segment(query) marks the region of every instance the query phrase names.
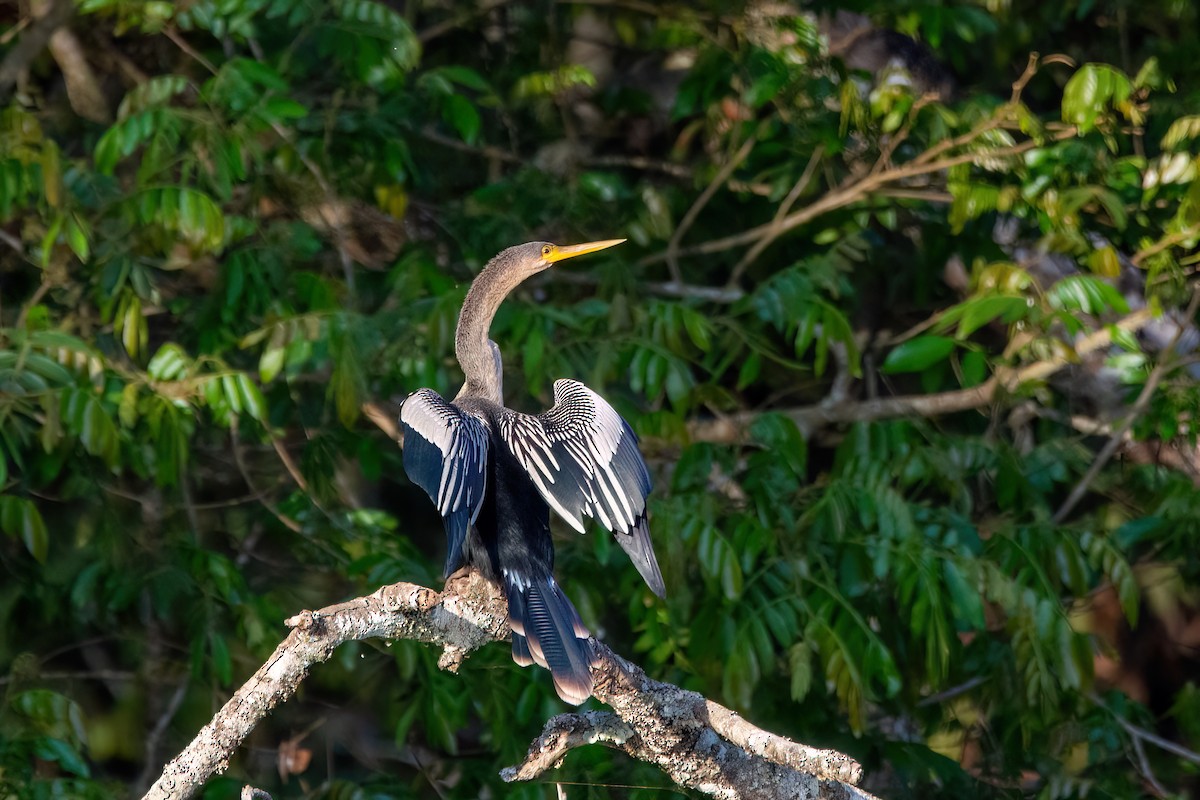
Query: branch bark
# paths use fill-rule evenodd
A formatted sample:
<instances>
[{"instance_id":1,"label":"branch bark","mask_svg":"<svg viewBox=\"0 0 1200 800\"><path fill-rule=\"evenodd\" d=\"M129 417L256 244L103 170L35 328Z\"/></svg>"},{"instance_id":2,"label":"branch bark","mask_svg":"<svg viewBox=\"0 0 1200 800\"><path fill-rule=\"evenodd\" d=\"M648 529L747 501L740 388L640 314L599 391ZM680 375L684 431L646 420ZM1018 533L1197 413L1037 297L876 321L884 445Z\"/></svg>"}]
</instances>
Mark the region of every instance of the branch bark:
<instances>
[{"instance_id":1,"label":"branch bark","mask_svg":"<svg viewBox=\"0 0 1200 800\"><path fill-rule=\"evenodd\" d=\"M523 763L501 773L506 780L530 780L556 765L570 749L590 743L602 743L658 766L680 785L720 798L872 799L853 785L861 779L861 767L849 757L832 750L817 750L757 728L728 709L693 692L649 678L644 671L596 641L597 658L593 671L596 697L614 710L562 715L550 720ZM145 796L145 800L182 800L193 796L211 776L227 768L230 758L259 721L292 695L314 665L326 661L343 642L370 638L409 639L442 646L439 666L454 672L469 654L488 643L508 639L507 606L501 591L476 573L453 575L442 592L407 583L384 586L373 594L316 611L305 611L286 621L293 630L266 661L163 772Z\"/></svg>"}]
</instances>

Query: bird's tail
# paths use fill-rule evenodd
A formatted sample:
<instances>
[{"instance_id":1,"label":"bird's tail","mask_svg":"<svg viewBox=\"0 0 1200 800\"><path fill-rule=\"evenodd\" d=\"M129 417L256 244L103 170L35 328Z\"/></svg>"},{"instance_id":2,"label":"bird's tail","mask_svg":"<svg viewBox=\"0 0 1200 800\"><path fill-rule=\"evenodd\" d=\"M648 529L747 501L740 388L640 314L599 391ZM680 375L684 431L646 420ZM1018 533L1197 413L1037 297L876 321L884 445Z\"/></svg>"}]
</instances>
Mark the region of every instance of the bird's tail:
<instances>
[{"instance_id":1,"label":"bird's tail","mask_svg":"<svg viewBox=\"0 0 1200 800\"><path fill-rule=\"evenodd\" d=\"M551 576L532 578L506 569L504 579L509 608L509 619L512 632L512 652L514 661L524 667L535 663L551 671L557 695L566 702L579 705L591 696L593 688L591 669L594 657L588 630L584 627L577 611Z\"/></svg>"}]
</instances>

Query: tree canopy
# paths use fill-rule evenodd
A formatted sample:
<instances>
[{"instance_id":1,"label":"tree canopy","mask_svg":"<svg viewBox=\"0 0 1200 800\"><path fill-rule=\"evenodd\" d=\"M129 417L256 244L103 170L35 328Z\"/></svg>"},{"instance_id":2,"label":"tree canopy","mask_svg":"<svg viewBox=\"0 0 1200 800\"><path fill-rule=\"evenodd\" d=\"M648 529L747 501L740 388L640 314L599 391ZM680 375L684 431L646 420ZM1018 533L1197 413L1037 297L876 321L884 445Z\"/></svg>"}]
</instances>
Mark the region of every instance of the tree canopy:
<instances>
[{"instance_id":1,"label":"tree canopy","mask_svg":"<svg viewBox=\"0 0 1200 800\"><path fill-rule=\"evenodd\" d=\"M282 619L402 580L438 587L445 542L435 510L403 474L395 404L421 386L452 396L462 381L452 350L456 314L472 277L495 252L518 242L628 238L628 243L532 279L504 305L491 334L505 354L507 403L530 412L548 406L556 377L584 380L634 424L655 478L650 525L669 595L658 601L608 536L556 530L559 579L593 632L656 678L718 700L769 731L856 756L879 796L1167 796L1197 791L1200 703L1200 463L1195 270L1200 229L1200 10L1186 0L939 0L704 3L296 0L48 0L1 7L9 31L0 36L0 723L0 797L110 797L139 793L283 637ZM205 797L235 797L247 782L283 798L551 797L559 780L570 797L690 795L655 768L596 746L577 750L537 784L504 784L499 777L561 707L546 674L513 666L504 647L484 647L451 675L425 644L346 644L267 720Z\"/></svg>"}]
</instances>

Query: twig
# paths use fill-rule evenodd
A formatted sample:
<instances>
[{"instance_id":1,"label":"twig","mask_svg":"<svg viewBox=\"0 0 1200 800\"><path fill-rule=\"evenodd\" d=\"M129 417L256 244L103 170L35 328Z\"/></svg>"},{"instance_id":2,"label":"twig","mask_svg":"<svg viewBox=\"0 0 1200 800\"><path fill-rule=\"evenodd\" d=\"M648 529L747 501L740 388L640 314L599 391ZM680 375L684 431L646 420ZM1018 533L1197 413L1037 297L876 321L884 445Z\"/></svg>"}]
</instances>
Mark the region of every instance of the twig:
<instances>
[{"instance_id":1,"label":"twig","mask_svg":"<svg viewBox=\"0 0 1200 800\"><path fill-rule=\"evenodd\" d=\"M927 707L940 705L946 701L964 694L981 685L988 680L988 676L976 676L961 684L923 698L917 703L917 707Z\"/></svg>"},{"instance_id":2,"label":"twig","mask_svg":"<svg viewBox=\"0 0 1200 800\"><path fill-rule=\"evenodd\" d=\"M0 229L0 242L2 242L18 253L24 258L28 258L20 239L1 228Z\"/></svg>"},{"instance_id":3,"label":"twig","mask_svg":"<svg viewBox=\"0 0 1200 800\"><path fill-rule=\"evenodd\" d=\"M1172 364L1175 347L1187 326L1181 324L1177 328L1171 340L1161 354L1158 362L1152 370L1136 400L1123 420L1114 430L1083 476L1054 515L1052 521L1058 525L1065 519L1087 492L1091 484L1116 451L1124 442L1124 437L1145 411L1168 367ZM1193 289L1193 295L1184 316L1184 320L1193 320L1200 304L1200 288Z\"/></svg>"},{"instance_id":4,"label":"twig","mask_svg":"<svg viewBox=\"0 0 1200 800\"><path fill-rule=\"evenodd\" d=\"M169 700L166 707L156 721L155 725L146 735L144 744L145 760L142 771L136 783L139 791L145 789L154 777L154 765L158 763L161 740L169 724L175 717L186 695L189 682L185 679L179 683Z\"/></svg>"},{"instance_id":5,"label":"twig","mask_svg":"<svg viewBox=\"0 0 1200 800\"><path fill-rule=\"evenodd\" d=\"M713 178L693 203L679 223L669 240L665 256L670 274L674 283L681 285L684 283L677 260L680 241L697 217L713 196L748 156L757 142L756 136L751 135L742 145L721 167Z\"/></svg>"},{"instance_id":6,"label":"twig","mask_svg":"<svg viewBox=\"0 0 1200 800\"><path fill-rule=\"evenodd\" d=\"M732 270L726 288L736 288L744 272L770 244L774 242L784 231L782 224L795 202L808 187L824 154L824 145L815 148L802 174L779 206L766 233L748 250Z\"/></svg>"},{"instance_id":7,"label":"twig","mask_svg":"<svg viewBox=\"0 0 1200 800\"><path fill-rule=\"evenodd\" d=\"M462 26L473 18L486 15L492 11L507 4L509 0L490 0L474 7L470 10L434 24L418 33L417 37L419 42L423 45Z\"/></svg>"},{"instance_id":8,"label":"twig","mask_svg":"<svg viewBox=\"0 0 1200 800\"><path fill-rule=\"evenodd\" d=\"M383 587L373 594L317 611L306 611L286 621L293 630L269 658L176 758L172 760L146 795L146 800L180 800L193 796L214 773L222 769L258 722L293 694L313 666L330 658L337 646L345 642L373 638L416 640L443 647L438 666L454 672L466 656L491 641L508 640L507 606L500 588L470 571L450 579L441 593L405 582ZM608 743L660 767L680 785L716 796L734 798L763 796L761 787L771 786L771 796L831 798L851 797L870 800L870 796L852 785L862 778L859 764L839 752L809 748L757 728L731 711L693 692L650 679L641 669L593 639L595 697L612 708L612 716L596 719L609 734Z\"/></svg>"},{"instance_id":9,"label":"twig","mask_svg":"<svg viewBox=\"0 0 1200 800\"><path fill-rule=\"evenodd\" d=\"M300 489L306 493L310 493L308 484L298 467L283 443L275 437L271 437L271 442L273 447L285 468Z\"/></svg>"},{"instance_id":10,"label":"twig","mask_svg":"<svg viewBox=\"0 0 1200 800\"><path fill-rule=\"evenodd\" d=\"M1158 797L1163 798L1171 795L1159 781L1150 764L1144 746L1142 736L1131 736L1132 743L1139 767L1138 771L1149 784Z\"/></svg>"},{"instance_id":11,"label":"twig","mask_svg":"<svg viewBox=\"0 0 1200 800\"><path fill-rule=\"evenodd\" d=\"M391 440L403 445L403 432L397 423L398 415L397 411L389 411L385 405L377 401L366 401L361 406L361 411L368 419L383 431Z\"/></svg>"},{"instance_id":12,"label":"twig","mask_svg":"<svg viewBox=\"0 0 1200 800\"><path fill-rule=\"evenodd\" d=\"M100 670L44 671L39 671L30 675L29 679L38 681L79 680L99 681L104 682L132 680L139 678L139 673L132 671L100 669ZM0 676L0 687L14 681L25 679L25 676L9 674L11 675Z\"/></svg>"},{"instance_id":13,"label":"twig","mask_svg":"<svg viewBox=\"0 0 1200 800\"><path fill-rule=\"evenodd\" d=\"M21 307L15 325L18 329L23 328L28 315L33 308L40 303L42 299L51 287L50 270L45 270L42 275L42 279L33 293Z\"/></svg>"},{"instance_id":14,"label":"twig","mask_svg":"<svg viewBox=\"0 0 1200 800\"><path fill-rule=\"evenodd\" d=\"M1031 52L1028 57L1027 64L1024 70L1017 80L1012 85L1012 91L1010 99L1010 106L1016 106L1019 102L1024 90L1037 71L1040 58L1039 52Z\"/></svg>"},{"instance_id":15,"label":"twig","mask_svg":"<svg viewBox=\"0 0 1200 800\"><path fill-rule=\"evenodd\" d=\"M696 170L685 165L638 156L612 155L600 155L583 159L581 163L586 166L626 168L660 172L681 179L693 179ZM769 196L774 192L774 188L770 183L742 181L730 178L726 183L730 190L764 196Z\"/></svg>"},{"instance_id":16,"label":"twig","mask_svg":"<svg viewBox=\"0 0 1200 800\"><path fill-rule=\"evenodd\" d=\"M922 189L886 188L873 193L873 196L894 199L907 199L933 203L939 203L948 204L954 202L954 196L948 192L942 191Z\"/></svg>"},{"instance_id":17,"label":"twig","mask_svg":"<svg viewBox=\"0 0 1200 800\"><path fill-rule=\"evenodd\" d=\"M745 296L745 292L738 288L699 286L669 282L639 282L638 289L660 296L690 299L722 304L731 304L740 300ZM549 279L558 282L590 286L596 286L601 280L593 274L555 270L548 273Z\"/></svg>"},{"instance_id":18,"label":"twig","mask_svg":"<svg viewBox=\"0 0 1200 800\"><path fill-rule=\"evenodd\" d=\"M909 178L941 171L960 164L970 163L984 159L996 159L1014 156L1042 145L1041 141L1032 139L1012 145L983 151L960 154L937 161L928 161L921 157L897 167L852 181L828 192L809 205L789 214L781 220L764 224L738 233L679 249L675 256L714 254L755 242L765 235L773 233L782 234L833 210L849 205L862 199L888 184ZM665 261L667 253L663 251L643 258L637 263L640 267ZM1060 141L1077 135L1073 126L1052 133L1049 138L1053 141Z\"/></svg>"},{"instance_id":19,"label":"twig","mask_svg":"<svg viewBox=\"0 0 1200 800\"><path fill-rule=\"evenodd\" d=\"M218 72L217 67L202 54L194 48L171 27L166 27L163 31L164 35L183 52L201 65L209 72L215 76Z\"/></svg>"},{"instance_id":20,"label":"twig","mask_svg":"<svg viewBox=\"0 0 1200 800\"><path fill-rule=\"evenodd\" d=\"M526 159L516 154L492 145L476 146L444 135L428 127L424 127L417 132L424 139L451 149L482 156L494 160L516 164L525 163Z\"/></svg>"},{"instance_id":21,"label":"twig","mask_svg":"<svg viewBox=\"0 0 1200 800\"><path fill-rule=\"evenodd\" d=\"M284 514L256 488L251 478L243 457L239 438L237 416L232 416L230 428L231 445L235 462L247 486L252 492L259 496L261 505L269 511L286 527L294 532L298 533L302 531L302 526L295 520Z\"/></svg>"},{"instance_id":22,"label":"twig","mask_svg":"<svg viewBox=\"0 0 1200 800\"><path fill-rule=\"evenodd\" d=\"M1108 706L1101 697L1093 693L1089 693L1088 697L1094 704L1110 713L1118 723L1130 736L1136 742L1140 740L1153 745L1171 754L1200 766L1200 753L1173 742L1131 722ZM1143 750L1140 754L1140 758L1145 756Z\"/></svg>"},{"instance_id":23,"label":"twig","mask_svg":"<svg viewBox=\"0 0 1200 800\"><path fill-rule=\"evenodd\" d=\"M1139 251L1131 257L1132 263L1139 266L1147 259L1161 252L1184 242L1200 237L1200 226L1194 226L1167 236L1155 243Z\"/></svg>"},{"instance_id":24,"label":"twig","mask_svg":"<svg viewBox=\"0 0 1200 800\"><path fill-rule=\"evenodd\" d=\"M921 109L938 99L938 95L933 93L923 95L915 101L909 110L904 123L896 133L888 139L875 162L872 166L870 172L877 173L883 170L886 166L891 164L892 157L898 148L910 136L912 128Z\"/></svg>"}]
</instances>

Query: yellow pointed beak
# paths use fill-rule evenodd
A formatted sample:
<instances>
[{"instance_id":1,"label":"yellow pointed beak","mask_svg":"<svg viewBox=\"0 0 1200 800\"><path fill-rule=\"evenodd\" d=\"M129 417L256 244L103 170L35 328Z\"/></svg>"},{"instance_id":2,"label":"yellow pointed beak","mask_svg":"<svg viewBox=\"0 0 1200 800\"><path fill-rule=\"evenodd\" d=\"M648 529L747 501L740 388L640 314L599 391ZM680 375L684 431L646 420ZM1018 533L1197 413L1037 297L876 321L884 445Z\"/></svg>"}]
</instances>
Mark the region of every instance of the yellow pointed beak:
<instances>
[{"instance_id":1,"label":"yellow pointed beak","mask_svg":"<svg viewBox=\"0 0 1200 800\"><path fill-rule=\"evenodd\" d=\"M623 243L627 239L613 239L566 246L553 245L550 253L543 255L544 260L552 263L601 250Z\"/></svg>"}]
</instances>

